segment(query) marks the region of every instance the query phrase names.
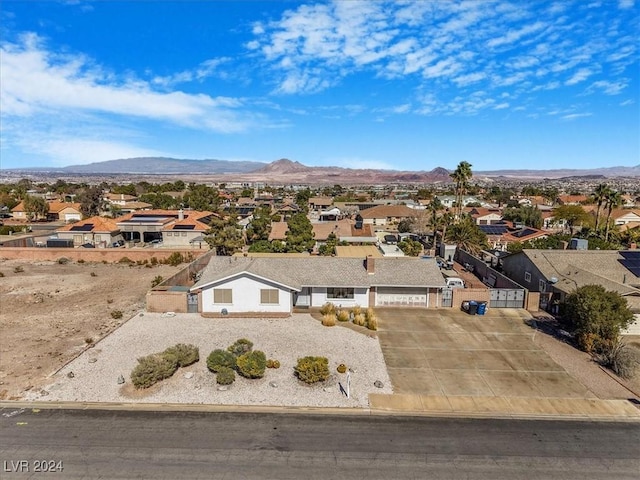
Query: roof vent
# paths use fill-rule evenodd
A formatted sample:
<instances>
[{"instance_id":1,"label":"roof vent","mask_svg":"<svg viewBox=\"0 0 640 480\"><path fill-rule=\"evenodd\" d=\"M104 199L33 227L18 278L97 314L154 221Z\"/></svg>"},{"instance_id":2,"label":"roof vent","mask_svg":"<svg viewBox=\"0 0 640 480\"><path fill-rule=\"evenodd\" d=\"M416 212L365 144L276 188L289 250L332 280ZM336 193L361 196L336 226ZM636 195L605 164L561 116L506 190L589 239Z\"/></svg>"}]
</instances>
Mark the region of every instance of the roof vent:
<instances>
[{"instance_id":1,"label":"roof vent","mask_svg":"<svg viewBox=\"0 0 640 480\"><path fill-rule=\"evenodd\" d=\"M558 278L554 277L551 277L549 280L550 283L553 284L557 283L558 282Z\"/></svg>"}]
</instances>

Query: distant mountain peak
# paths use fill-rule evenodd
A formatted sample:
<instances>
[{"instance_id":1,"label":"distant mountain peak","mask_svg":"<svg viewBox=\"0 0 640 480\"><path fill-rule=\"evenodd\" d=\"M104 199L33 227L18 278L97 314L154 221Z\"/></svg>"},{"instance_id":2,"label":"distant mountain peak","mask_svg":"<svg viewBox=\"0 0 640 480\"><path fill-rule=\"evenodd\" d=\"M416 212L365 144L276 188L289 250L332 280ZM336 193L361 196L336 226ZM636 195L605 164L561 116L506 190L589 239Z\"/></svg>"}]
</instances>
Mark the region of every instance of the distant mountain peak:
<instances>
[{"instance_id":1,"label":"distant mountain peak","mask_svg":"<svg viewBox=\"0 0 640 480\"><path fill-rule=\"evenodd\" d=\"M303 173L308 172L311 168L306 166L299 162L284 158L273 162L269 164L257 171L257 172L262 173L280 174Z\"/></svg>"}]
</instances>

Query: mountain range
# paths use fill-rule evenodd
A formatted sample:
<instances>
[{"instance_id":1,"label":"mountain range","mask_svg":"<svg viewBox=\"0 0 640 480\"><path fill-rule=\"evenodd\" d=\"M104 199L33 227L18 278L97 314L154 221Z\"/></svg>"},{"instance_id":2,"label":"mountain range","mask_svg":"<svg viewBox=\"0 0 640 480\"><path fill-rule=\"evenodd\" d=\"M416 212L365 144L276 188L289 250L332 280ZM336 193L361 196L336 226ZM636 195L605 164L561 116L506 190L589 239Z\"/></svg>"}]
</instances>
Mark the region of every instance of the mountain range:
<instances>
[{"instance_id":1,"label":"mountain range","mask_svg":"<svg viewBox=\"0 0 640 480\"><path fill-rule=\"evenodd\" d=\"M131 174L138 175L204 175L224 181L241 181L283 183L332 184L373 184L396 183L445 183L451 181L449 170L439 167L429 171L404 171L373 169L356 169L333 166L310 167L296 161L281 159L270 163L208 159L204 160L180 159L160 157L140 157L106 161L82 165L73 165L61 168L15 169L11 171L48 172L52 174L109 175ZM473 171L474 177L487 179L503 177L515 179L551 179L584 177L589 178L632 177L640 177L640 165L630 167L615 167L592 169L559 169L549 170L517 169L486 171Z\"/></svg>"}]
</instances>

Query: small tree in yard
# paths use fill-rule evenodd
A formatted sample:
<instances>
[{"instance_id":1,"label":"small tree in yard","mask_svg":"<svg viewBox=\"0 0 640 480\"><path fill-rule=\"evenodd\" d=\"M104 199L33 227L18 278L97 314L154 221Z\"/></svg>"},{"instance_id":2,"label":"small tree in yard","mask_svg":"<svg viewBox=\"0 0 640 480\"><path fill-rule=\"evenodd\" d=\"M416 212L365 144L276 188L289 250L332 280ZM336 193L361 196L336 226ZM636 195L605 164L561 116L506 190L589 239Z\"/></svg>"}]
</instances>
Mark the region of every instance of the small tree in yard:
<instances>
[{"instance_id":1,"label":"small tree in yard","mask_svg":"<svg viewBox=\"0 0 640 480\"><path fill-rule=\"evenodd\" d=\"M620 333L632 323L634 316L627 305L626 299L616 292L610 291L599 285L587 285L579 288L567 297L565 302L563 323L566 329L574 335L579 348L589 353L597 355L600 362L611 368L618 374L624 377L632 375L637 361L620 341Z\"/></svg>"}]
</instances>

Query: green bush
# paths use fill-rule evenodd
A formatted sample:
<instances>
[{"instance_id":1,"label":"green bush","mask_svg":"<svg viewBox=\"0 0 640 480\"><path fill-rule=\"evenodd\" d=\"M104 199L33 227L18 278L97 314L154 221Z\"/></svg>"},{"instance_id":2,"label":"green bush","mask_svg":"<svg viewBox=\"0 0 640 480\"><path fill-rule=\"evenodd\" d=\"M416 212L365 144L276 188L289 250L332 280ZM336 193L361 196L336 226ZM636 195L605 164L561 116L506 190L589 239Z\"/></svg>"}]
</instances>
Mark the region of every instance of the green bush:
<instances>
[{"instance_id":1,"label":"green bush","mask_svg":"<svg viewBox=\"0 0 640 480\"><path fill-rule=\"evenodd\" d=\"M320 309L320 313L323 315L331 314L335 314L336 308L334 304L329 302L326 302L326 303L322 305Z\"/></svg>"},{"instance_id":2,"label":"green bush","mask_svg":"<svg viewBox=\"0 0 640 480\"><path fill-rule=\"evenodd\" d=\"M268 359L266 363L266 367L269 368L276 369L280 368L280 363L278 360L272 359Z\"/></svg>"},{"instance_id":3,"label":"green bush","mask_svg":"<svg viewBox=\"0 0 640 480\"><path fill-rule=\"evenodd\" d=\"M175 344L177 345L167 348L162 354L166 356L171 356L175 358L179 367L185 367L193 364L199 361L199 350L197 346L189 344Z\"/></svg>"},{"instance_id":4,"label":"green bush","mask_svg":"<svg viewBox=\"0 0 640 480\"><path fill-rule=\"evenodd\" d=\"M329 377L330 373L329 374L328 359L325 357L308 356L298 359L296 367L294 367L295 375L302 381L309 384L325 381Z\"/></svg>"},{"instance_id":5,"label":"green bush","mask_svg":"<svg viewBox=\"0 0 640 480\"><path fill-rule=\"evenodd\" d=\"M229 385L235 382L235 372L232 368L226 367L220 367L216 375L216 383L222 385Z\"/></svg>"},{"instance_id":6,"label":"green bush","mask_svg":"<svg viewBox=\"0 0 640 480\"><path fill-rule=\"evenodd\" d=\"M236 367L239 374L247 378L262 378L264 375L266 367L266 356L263 351L255 350L246 353L238 357Z\"/></svg>"},{"instance_id":7,"label":"green bush","mask_svg":"<svg viewBox=\"0 0 640 480\"><path fill-rule=\"evenodd\" d=\"M177 266L184 262L185 260L183 256L180 252L174 252L167 258L166 263L172 266Z\"/></svg>"},{"instance_id":8,"label":"green bush","mask_svg":"<svg viewBox=\"0 0 640 480\"><path fill-rule=\"evenodd\" d=\"M121 319L123 316L123 312L119 310L112 310L110 314L113 319Z\"/></svg>"},{"instance_id":9,"label":"green bush","mask_svg":"<svg viewBox=\"0 0 640 480\"><path fill-rule=\"evenodd\" d=\"M212 351L207 358L207 367L210 371L214 372L218 372L222 368L229 368L234 369L236 366L236 358L233 354L226 350L218 349Z\"/></svg>"},{"instance_id":10,"label":"green bush","mask_svg":"<svg viewBox=\"0 0 640 480\"><path fill-rule=\"evenodd\" d=\"M161 275L157 275L151 282L151 286L152 288L160 284L164 280L162 276Z\"/></svg>"},{"instance_id":11,"label":"green bush","mask_svg":"<svg viewBox=\"0 0 640 480\"><path fill-rule=\"evenodd\" d=\"M251 351L253 347L253 342L244 338L236 340L231 346L229 346L227 350L235 356L238 357L242 355Z\"/></svg>"},{"instance_id":12,"label":"green bush","mask_svg":"<svg viewBox=\"0 0 640 480\"><path fill-rule=\"evenodd\" d=\"M175 357L167 356L160 354L153 354L138 359L138 364L133 370L131 374L131 380L134 386L139 389L150 387L159 381L171 377L179 367Z\"/></svg>"}]
</instances>

